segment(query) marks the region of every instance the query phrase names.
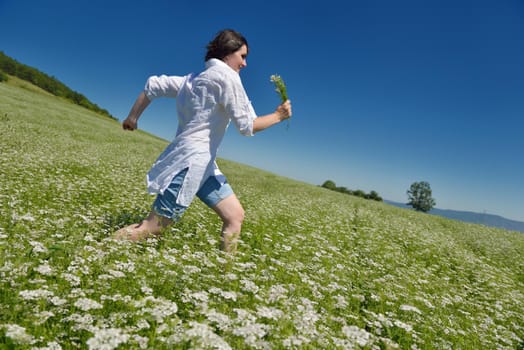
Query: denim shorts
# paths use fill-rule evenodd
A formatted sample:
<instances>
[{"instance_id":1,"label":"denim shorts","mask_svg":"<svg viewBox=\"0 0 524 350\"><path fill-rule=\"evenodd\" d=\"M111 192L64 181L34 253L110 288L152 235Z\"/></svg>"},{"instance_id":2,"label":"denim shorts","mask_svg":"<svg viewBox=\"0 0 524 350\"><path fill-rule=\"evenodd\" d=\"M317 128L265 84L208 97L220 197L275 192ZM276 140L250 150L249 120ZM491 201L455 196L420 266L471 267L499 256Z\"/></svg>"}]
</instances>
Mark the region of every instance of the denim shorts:
<instances>
[{"instance_id":1,"label":"denim shorts","mask_svg":"<svg viewBox=\"0 0 524 350\"><path fill-rule=\"evenodd\" d=\"M172 180L170 184L163 194L158 194L153 204L152 208L155 213L161 216L166 217L175 221L178 221L187 208L186 207L176 203L181 186L188 171L187 167L176 175ZM208 207L212 208L217 205L220 201L228 197L234 193L223 174L218 176L210 176L204 183L197 193L197 195Z\"/></svg>"}]
</instances>

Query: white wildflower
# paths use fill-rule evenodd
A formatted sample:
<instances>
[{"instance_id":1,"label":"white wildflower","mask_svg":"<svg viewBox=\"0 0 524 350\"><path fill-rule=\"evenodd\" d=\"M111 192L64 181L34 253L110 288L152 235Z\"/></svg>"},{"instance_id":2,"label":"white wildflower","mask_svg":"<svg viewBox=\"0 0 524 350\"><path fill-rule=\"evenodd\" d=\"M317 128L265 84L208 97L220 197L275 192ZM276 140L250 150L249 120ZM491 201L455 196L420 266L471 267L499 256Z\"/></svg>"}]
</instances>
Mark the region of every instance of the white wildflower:
<instances>
[{"instance_id":1,"label":"white wildflower","mask_svg":"<svg viewBox=\"0 0 524 350\"><path fill-rule=\"evenodd\" d=\"M35 347L30 350L62 350L62 348L58 342L52 341L53 342L48 342L46 347L41 347L35 348Z\"/></svg>"},{"instance_id":2,"label":"white wildflower","mask_svg":"<svg viewBox=\"0 0 524 350\"><path fill-rule=\"evenodd\" d=\"M423 302L427 308L434 309L435 307L430 301L424 298L420 297L415 297L416 300L419 301Z\"/></svg>"},{"instance_id":3,"label":"white wildflower","mask_svg":"<svg viewBox=\"0 0 524 350\"><path fill-rule=\"evenodd\" d=\"M80 285L80 279L78 276L68 273L62 273L61 276L63 278L68 282L69 282L71 286L75 287Z\"/></svg>"},{"instance_id":4,"label":"white wildflower","mask_svg":"<svg viewBox=\"0 0 524 350\"><path fill-rule=\"evenodd\" d=\"M453 302L457 303L461 303L465 300L459 295L454 295L452 299L453 299ZM498 301L495 303L495 307L498 308L497 306L501 307L500 306L500 301ZM492 284L493 287L497 287L497 284ZM501 309L502 308L498 309L501 310Z\"/></svg>"},{"instance_id":5,"label":"white wildflower","mask_svg":"<svg viewBox=\"0 0 524 350\"><path fill-rule=\"evenodd\" d=\"M354 349L355 345L351 342L346 339L336 338L338 337L333 337L331 338L336 348L338 348L350 350Z\"/></svg>"},{"instance_id":6,"label":"white wildflower","mask_svg":"<svg viewBox=\"0 0 524 350\"><path fill-rule=\"evenodd\" d=\"M89 314L81 315L77 313L74 313L69 316L63 319L62 321L65 322L72 322L76 323L72 326L72 329L76 331L81 330L93 331L95 329L92 325L94 321L94 317L93 316Z\"/></svg>"},{"instance_id":7,"label":"white wildflower","mask_svg":"<svg viewBox=\"0 0 524 350\"><path fill-rule=\"evenodd\" d=\"M45 284L46 282L46 280L37 278L35 279L30 279L27 281L31 284L39 284L37 285Z\"/></svg>"},{"instance_id":8,"label":"white wildflower","mask_svg":"<svg viewBox=\"0 0 524 350\"><path fill-rule=\"evenodd\" d=\"M53 270L50 266L47 261L35 268L35 271L43 275L48 276L52 275L54 271Z\"/></svg>"},{"instance_id":9,"label":"white wildflower","mask_svg":"<svg viewBox=\"0 0 524 350\"><path fill-rule=\"evenodd\" d=\"M122 296L122 295L118 293L114 295L101 295L100 298L101 301L109 300L115 302L120 302L129 303L132 301L132 297L128 295L126 295Z\"/></svg>"},{"instance_id":10,"label":"white wildflower","mask_svg":"<svg viewBox=\"0 0 524 350\"><path fill-rule=\"evenodd\" d=\"M192 265L188 265L183 267L183 270L185 274L197 274L201 272L201 269L199 267Z\"/></svg>"},{"instance_id":11,"label":"white wildflower","mask_svg":"<svg viewBox=\"0 0 524 350\"><path fill-rule=\"evenodd\" d=\"M274 302L279 300L285 298L288 291L287 290L283 285L278 284L276 285L271 286L269 293L268 300L270 302Z\"/></svg>"},{"instance_id":12,"label":"white wildflower","mask_svg":"<svg viewBox=\"0 0 524 350\"><path fill-rule=\"evenodd\" d=\"M344 296L340 295L337 295L333 297L336 301L335 306L335 308L341 309L345 309L349 304Z\"/></svg>"},{"instance_id":13,"label":"white wildflower","mask_svg":"<svg viewBox=\"0 0 524 350\"><path fill-rule=\"evenodd\" d=\"M263 338L267 333L270 327L267 325L256 323L251 324L247 324L243 326L234 328L233 333L235 336L243 337L245 342L247 346L255 347L259 339Z\"/></svg>"},{"instance_id":14,"label":"white wildflower","mask_svg":"<svg viewBox=\"0 0 524 350\"><path fill-rule=\"evenodd\" d=\"M422 312L417 308L413 306L404 304L400 306L400 310L409 312L413 312L418 314L422 314Z\"/></svg>"},{"instance_id":15,"label":"white wildflower","mask_svg":"<svg viewBox=\"0 0 524 350\"><path fill-rule=\"evenodd\" d=\"M162 323L166 317L169 317L176 314L178 310L177 304L168 300L161 298L156 298L149 296L137 303L135 303L137 307L144 305L150 301L154 302L152 307L145 307L139 312L142 314L150 314L157 322Z\"/></svg>"},{"instance_id":16,"label":"white wildflower","mask_svg":"<svg viewBox=\"0 0 524 350\"><path fill-rule=\"evenodd\" d=\"M137 330L148 329L150 328L150 324L144 319L139 319L137 323L136 328Z\"/></svg>"},{"instance_id":17,"label":"white wildflower","mask_svg":"<svg viewBox=\"0 0 524 350\"><path fill-rule=\"evenodd\" d=\"M310 300L306 298L300 298L302 303L297 305L298 314L294 317L294 321L295 327L300 334L306 334L312 337L318 337L319 333L316 327L316 322L321 318L319 314L315 311L314 306L315 303Z\"/></svg>"},{"instance_id":18,"label":"white wildflower","mask_svg":"<svg viewBox=\"0 0 524 350\"><path fill-rule=\"evenodd\" d=\"M231 292L225 291L219 288L215 287L211 287L208 291L212 294L219 295L228 300L232 300L236 301L237 297L237 295L235 292Z\"/></svg>"},{"instance_id":19,"label":"white wildflower","mask_svg":"<svg viewBox=\"0 0 524 350\"><path fill-rule=\"evenodd\" d=\"M17 344L30 344L34 343L34 339L31 335L27 333L25 328L15 324L7 324L2 327L5 329L5 336L12 339L13 342Z\"/></svg>"},{"instance_id":20,"label":"white wildflower","mask_svg":"<svg viewBox=\"0 0 524 350\"><path fill-rule=\"evenodd\" d=\"M27 213L22 216L17 216L17 218L16 219L25 221L34 222L36 219L29 213Z\"/></svg>"},{"instance_id":21,"label":"white wildflower","mask_svg":"<svg viewBox=\"0 0 524 350\"><path fill-rule=\"evenodd\" d=\"M240 324L246 324L255 323L256 319L257 318L248 311L249 310L235 308L234 310L237 314L238 318L237 316L236 322Z\"/></svg>"},{"instance_id":22,"label":"white wildflower","mask_svg":"<svg viewBox=\"0 0 524 350\"><path fill-rule=\"evenodd\" d=\"M63 305L68 302L67 301L66 299L62 299L56 296L54 296L48 300L55 306L59 306Z\"/></svg>"},{"instance_id":23,"label":"white wildflower","mask_svg":"<svg viewBox=\"0 0 524 350\"><path fill-rule=\"evenodd\" d=\"M88 233L83 238L84 241L89 242L96 242L96 241L92 235ZM79 214L75 214L75 216L82 218L86 223L90 223L90 219L84 216Z\"/></svg>"},{"instance_id":24,"label":"white wildflower","mask_svg":"<svg viewBox=\"0 0 524 350\"><path fill-rule=\"evenodd\" d=\"M125 333L120 329L111 328L109 329L101 329L95 332L95 336L87 340L87 344L89 349L98 350L109 350L116 349L119 345L127 343L130 337L129 335Z\"/></svg>"},{"instance_id":25,"label":"white wildflower","mask_svg":"<svg viewBox=\"0 0 524 350\"><path fill-rule=\"evenodd\" d=\"M156 331L156 334L164 334L162 333L166 332L170 331L171 327L168 325L164 323L163 323L156 327L155 333Z\"/></svg>"},{"instance_id":26,"label":"white wildflower","mask_svg":"<svg viewBox=\"0 0 524 350\"><path fill-rule=\"evenodd\" d=\"M152 295L153 291L154 290L146 286L142 286L144 287L141 287L142 294L143 293L147 295Z\"/></svg>"},{"instance_id":27,"label":"white wildflower","mask_svg":"<svg viewBox=\"0 0 524 350\"><path fill-rule=\"evenodd\" d=\"M209 289L209 293L217 295L220 295L222 291L223 290L217 287L210 287Z\"/></svg>"},{"instance_id":28,"label":"white wildflower","mask_svg":"<svg viewBox=\"0 0 524 350\"><path fill-rule=\"evenodd\" d=\"M222 297L227 300L231 300L236 301L237 299L237 294L235 292L223 291L221 294Z\"/></svg>"},{"instance_id":29,"label":"white wildflower","mask_svg":"<svg viewBox=\"0 0 524 350\"><path fill-rule=\"evenodd\" d=\"M120 271L129 272L134 272L135 270L135 263L131 261L127 262L123 262L117 261L115 264L118 270L119 269Z\"/></svg>"},{"instance_id":30,"label":"white wildflower","mask_svg":"<svg viewBox=\"0 0 524 350\"><path fill-rule=\"evenodd\" d=\"M360 346L362 347L367 346L369 342L371 337L371 334L367 332L367 331L356 326L343 326L342 329L343 334L349 339L356 343Z\"/></svg>"},{"instance_id":31,"label":"white wildflower","mask_svg":"<svg viewBox=\"0 0 524 350\"><path fill-rule=\"evenodd\" d=\"M38 289L36 290L24 290L19 292L19 295L22 299L27 300L36 300L45 298L49 298L53 296L54 296L53 292L43 289Z\"/></svg>"},{"instance_id":32,"label":"white wildflower","mask_svg":"<svg viewBox=\"0 0 524 350\"><path fill-rule=\"evenodd\" d=\"M298 335L298 336L293 335L289 337L285 339L284 338L283 345L287 348L294 348L301 347L302 345L310 343L311 341L310 339L302 335Z\"/></svg>"},{"instance_id":33,"label":"white wildflower","mask_svg":"<svg viewBox=\"0 0 524 350\"><path fill-rule=\"evenodd\" d=\"M379 325L384 325L384 326L389 328L393 326L393 322L386 316L380 313L378 314L375 315L375 316Z\"/></svg>"},{"instance_id":34,"label":"white wildflower","mask_svg":"<svg viewBox=\"0 0 524 350\"><path fill-rule=\"evenodd\" d=\"M107 274L101 274L97 276L98 280L102 281L103 280L113 280L115 277L111 275Z\"/></svg>"},{"instance_id":35,"label":"white wildflower","mask_svg":"<svg viewBox=\"0 0 524 350\"><path fill-rule=\"evenodd\" d=\"M259 291L259 287L252 281L251 280L241 279L240 282L242 286L241 288L243 291L250 292L254 294L255 294Z\"/></svg>"},{"instance_id":36,"label":"white wildflower","mask_svg":"<svg viewBox=\"0 0 524 350\"><path fill-rule=\"evenodd\" d=\"M237 275L233 273L227 273L225 276L226 279L230 281L233 281L238 279Z\"/></svg>"},{"instance_id":37,"label":"white wildflower","mask_svg":"<svg viewBox=\"0 0 524 350\"><path fill-rule=\"evenodd\" d=\"M37 319L37 324L42 324L48 320L51 316L52 317L56 315L52 312L48 311L43 311L39 313L38 313L35 315Z\"/></svg>"},{"instance_id":38,"label":"white wildflower","mask_svg":"<svg viewBox=\"0 0 524 350\"><path fill-rule=\"evenodd\" d=\"M133 335L132 338L135 342L137 342L140 349L147 349L149 340L147 337L143 337L138 335Z\"/></svg>"},{"instance_id":39,"label":"white wildflower","mask_svg":"<svg viewBox=\"0 0 524 350\"><path fill-rule=\"evenodd\" d=\"M410 332L413 330L412 326L403 322L399 320L396 320L392 323L397 327L403 329L407 332L409 333Z\"/></svg>"},{"instance_id":40,"label":"white wildflower","mask_svg":"<svg viewBox=\"0 0 524 350\"><path fill-rule=\"evenodd\" d=\"M48 251L43 244L37 241L29 241L29 243L33 248L32 252L35 253L47 253Z\"/></svg>"},{"instance_id":41,"label":"white wildflower","mask_svg":"<svg viewBox=\"0 0 524 350\"><path fill-rule=\"evenodd\" d=\"M226 315L218 312L214 309L212 309L207 311L206 310L205 314L209 322L216 325L219 329L224 330L228 329L232 322L230 318Z\"/></svg>"},{"instance_id":42,"label":"white wildflower","mask_svg":"<svg viewBox=\"0 0 524 350\"><path fill-rule=\"evenodd\" d=\"M209 299L208 293L204 291L200 291L198 292L192 293L188 296L192 299L195 300L202 302L207 302Z\"/></svg>"},{"instance_id":43,"label":"white wildflower","mask_svg":"<svg viewBox=\"0 0 524 350\"><path fill-rule=\"evenodd\" d=\"M339 283L334 282L330 282L328 286L328 287L330 291L334 292L338 290L347 291L347 288L338 284Z\"/></svg>"},{"instance_id":44,"label":"white wildflower","mask_svg":"<svg viewBox=\"0 0 524 350\"><path fill-rule=\"evenodd\" d=\"M185 332L185 337L194 340L196 344L198 344L197 348L212 348L220 350L230 350L232 349L227 342L222 339L219 335L215 334L211 328L208 325L196 322L190 322L191 328Z\"/></svg>"},{"instance_id":45,"label":"white wildflower","mask_svg":"<svg viewBox=\"0 0 524 350\"><path fill-rule=\"evenodd\" d=\"M116 278L121 278L125 277L125 273L121 271L115 270L109 270L108 273L112 276Z\"/></svg>"},{"instance_id":46,"label":"white wildflower","mask_svg":"<svg viewBox=\"0 0 524 350\"><path fill-rule=\"evenodd\" d=\"M256 269L257 265L255 263L251 262L247 262L245 263L239 263L235 266L240 270L241 270L245 271L251 269Z\"/></svg>"},{"instance_id":47,"label":"white wildflower","mask_svg":"<svg viewBox=\"0 0 524 350\"><path fill-rule=\"evenodd\" d=\"M280 310L276 308L262 306L257 308L257 316L262 317L260 318L265 318L273 320L278 320L278 319L283 317L284 313Z\"/></svg>"},{"instance_id":48,"label":"white wildflower","mask_svg":"<svg viewBox=\"0 0 524 350\"><path fill-rule=\"evenodd\" d=\"M103 307L101 304L94 300L87 298L82 298L77 300L74 304L74 306L84 311L88 311L94 309L102 309Z\"/></svg>"}]
</instances>

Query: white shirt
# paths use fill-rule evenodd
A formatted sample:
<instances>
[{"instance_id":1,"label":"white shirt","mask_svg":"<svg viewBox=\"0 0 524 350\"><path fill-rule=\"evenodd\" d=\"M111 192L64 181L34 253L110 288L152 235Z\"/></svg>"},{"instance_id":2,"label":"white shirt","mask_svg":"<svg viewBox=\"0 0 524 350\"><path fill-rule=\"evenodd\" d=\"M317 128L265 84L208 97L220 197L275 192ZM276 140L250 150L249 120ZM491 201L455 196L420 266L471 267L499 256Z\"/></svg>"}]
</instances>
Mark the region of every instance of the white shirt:
<instances>
[{"instance_id":1,"label":"white shirt","mask_svg":"<svg viewBox=\"0 0 524 350\"><path fill-rule=\"evenodd\" d=\"M184 77L176 76L153 76L148 79L145 88L145 93L150 100L160 97L177 97L176 105L179 123L175 139L158 158L147 175L148 192L152 194L162 193L169 185L173 177L187 167L188 171L178 195L177 204L188 206L202 185L209 176L222 174L215 163L218 148L229 124L231 119L241 134L248 136L253 136L253 121L257 116L242 85L239 74L221 60L211 59L206 62L206 69L198 74L190 74Z\"/></svg>"}]
</instances>

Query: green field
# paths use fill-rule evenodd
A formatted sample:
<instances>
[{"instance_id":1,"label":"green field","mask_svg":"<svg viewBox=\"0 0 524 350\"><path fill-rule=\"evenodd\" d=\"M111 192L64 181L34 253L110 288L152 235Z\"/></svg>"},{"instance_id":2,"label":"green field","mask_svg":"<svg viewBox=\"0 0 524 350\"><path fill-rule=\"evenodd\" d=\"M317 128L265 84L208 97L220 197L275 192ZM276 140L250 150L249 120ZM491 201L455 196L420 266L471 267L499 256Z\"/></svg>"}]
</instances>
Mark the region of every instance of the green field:
<instances>
[{"instance_id":1,"label":"green field","mask_svg":"<svg viewBox=\"0 0 524 350\"><path fill-rule=\"evenodd\" d=\"M221 222L211 210L196 200L178 224L166 230L162 238L136 244L111 240L111 234L118 228L137 220L148 213L152 199L145 191L145 173L167 142L142 132L124 132L116 121L100 116L13 79L0 85L0 349L425 349L524 349L524 234L474 225L409 211L312 186L229 161L218 162L247 210L239 252L231 258L218 250Z\"/></svg>"}]
</instances>

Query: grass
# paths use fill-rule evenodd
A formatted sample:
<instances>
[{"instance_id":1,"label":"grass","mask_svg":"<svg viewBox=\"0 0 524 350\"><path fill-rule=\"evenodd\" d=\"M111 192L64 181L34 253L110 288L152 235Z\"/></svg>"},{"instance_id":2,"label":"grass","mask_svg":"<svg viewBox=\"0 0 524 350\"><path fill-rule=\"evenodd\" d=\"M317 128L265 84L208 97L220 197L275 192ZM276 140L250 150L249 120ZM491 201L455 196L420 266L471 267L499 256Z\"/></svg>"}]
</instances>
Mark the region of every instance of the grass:
<instances>
[{"instance_id":1,"label":"grass","mask_svg":"<svg viewBox=\"0 0 524 350\"><path fill-rule=\"evenodd\" d=\"M230 258L218 250L220 222L213 212L196 200L178 224L166 230L162 239L135 244L110 240L113 231L146 215L153 199L145 192L145 173L167 143L143 132L123 133L118 123L56 98L19 85L0 83L0 349L182 349L195 348L230 349L522 349L524 345L524 234L448 220L353 197L305 184L226 160L219 163L247 211L238 254Z\"/></svg>"}]
</instances>

